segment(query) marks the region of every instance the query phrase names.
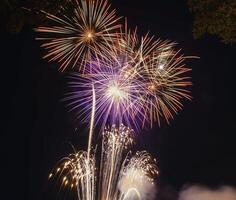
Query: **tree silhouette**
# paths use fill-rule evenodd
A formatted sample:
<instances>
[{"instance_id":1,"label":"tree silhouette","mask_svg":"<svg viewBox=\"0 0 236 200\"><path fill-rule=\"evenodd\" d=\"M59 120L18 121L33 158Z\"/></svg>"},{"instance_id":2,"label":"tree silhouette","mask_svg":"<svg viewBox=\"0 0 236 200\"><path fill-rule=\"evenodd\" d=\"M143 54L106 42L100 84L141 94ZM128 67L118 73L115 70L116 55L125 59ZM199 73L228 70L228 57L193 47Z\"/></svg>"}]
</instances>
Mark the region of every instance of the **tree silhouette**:
<instances>
[{"instance_id":1,"label":"tree silhouette","mask_svg":"<svg viewBox=\"0 0 236 200\"><path fill-rule=\"evenodd\" d=\"M206 33L217 35L225 43L236 43L236 0L188 0L188 5L190 10L194 16L193 32L194 38L199 38ZM46 19L44 14L43 14L38 11L43 10L55 14L62 11L60 9L64 7L68 0L5 0L1 0L0 3L1 23L0 27L1 31L6 31L12 33L19 33L23 27L28 26L37 26L43 23L47 23Z\"/></svg>"},{"instance_id":2,"label":"tree silhouette","mask_svg":"<svg viewBox=\"0 0 236 200\"><path fill-rule=\"evenodd\" d=\"M19 33L22 29L23 27L28 26L38 26L39 24L46 23L46 18L44 14L39 11L42 10L55 14L59 12L61 12L61 8L66 4L67 0L23 0L25 1L19 0L1 0L0 3L1 23L0 27L2 31L6 31L12 33Z\"/></svg>"},{"instance_id":3,"label":"tree silhouette","mask_svg":"<svg viewBox=\"0 0 236 200\"><path fill-rule=\"evenodd\" d=\"M234 0L188 0L188 4L191 11L193 12L194 16L193 34L195 38L198 38L207 33L211 34L216 35L221 38L222 42L226 43L232 43L236 42L236 1Z\"/></svg>"}]
</instances>

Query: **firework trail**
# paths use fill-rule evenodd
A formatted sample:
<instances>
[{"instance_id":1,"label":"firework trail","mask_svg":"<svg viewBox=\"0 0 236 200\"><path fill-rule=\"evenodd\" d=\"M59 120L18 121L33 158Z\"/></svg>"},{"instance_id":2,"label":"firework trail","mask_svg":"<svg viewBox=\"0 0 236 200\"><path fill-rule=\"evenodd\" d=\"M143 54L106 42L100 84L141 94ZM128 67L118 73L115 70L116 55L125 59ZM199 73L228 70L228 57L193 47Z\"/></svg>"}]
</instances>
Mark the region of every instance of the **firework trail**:
<instances>
[{"instance_id":1,"label":"firework trail","mask_svg":"<svg viewBox=\"0 0 236 200\"><path fill-rule=\"evenodd\" d=\"M48 176L51 178L56 175L60 175L63 184L71 188L76 189L79 200L92 200L96 199L103 200L132 200L136 199L151 200L151 195L146 195L152 191L154 196L155 192L155 187L154 180L158 174L156 162L146 151L138 152L132 156L130 150L134 141L134 135L132 130L122 125L119 128L113 127L104 131L102 141L100 161L98 166L99 170L97 170L97 167L94 153L92 153L88 159L86 151L80 151L61 160L59 166Z\"/></svg>"},{"instance_id":2,"label":"firework trail","mask_svg":"<svg viewBox=\"0 0 236 200\"><path fill-rule=\"evenodd\" d=\"M92 85L92 106L91 117L90 126L89 135L87 153L88 151L87 155L88 154L87 156L89 160L90 154L90 153L92 146L91 147L93 132L94 126L95 110L96 97L95 92L94 85Z\"/></svg>"},{"instance_id":3,"label":"firework trail","mask_svg":"<svg viewBox=\"0 0 236 200\"><path fill-rule=\"evenodd\" d=\"M79 66L79 70L84 70L86 63L95 53L105 49L108 51L110 44L117 36L120 26L118 22L120 18L117 18L115 10L112 10L110 5L107 0L68 0L67 7L63 7L57 16L43 11L41 11L49 20L52 25L44 26L34 29L42 35L36 39L43 41L42 47L46 49L47 53L44 57L51 61L55 61L59 62L61 71L63 71L70 66L73 68Z\"/></svg>"}]
</instances>

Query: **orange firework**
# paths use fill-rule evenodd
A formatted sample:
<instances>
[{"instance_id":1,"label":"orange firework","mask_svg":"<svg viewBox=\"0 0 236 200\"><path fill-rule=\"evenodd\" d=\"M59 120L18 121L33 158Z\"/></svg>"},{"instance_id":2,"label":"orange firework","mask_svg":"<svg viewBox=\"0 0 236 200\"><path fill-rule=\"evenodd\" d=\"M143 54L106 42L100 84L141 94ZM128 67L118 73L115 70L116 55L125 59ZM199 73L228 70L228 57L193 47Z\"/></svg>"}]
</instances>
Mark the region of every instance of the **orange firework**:
<instances>
[{"instance_id":1,"label":"orange firework","mask_svg":"<svg viewBox=\"0 0 236 200\"><path fill-rule=\"evenodd\" d=\"M96 95L95 118L96 124L101 123L103 128L107 124L118 124L123 123L134 128L139 129L147 125L152 127L155 124L161 125L161 119L165 119L169 123L171 118L182 108L184 99L191 99L189 88L191 84L190 78L188 73L191 69L186 66L184 62L187 57L180 54L180 50L175 50L174 43L160 40L155 41L154 39L147 36L139 39L135 32L131 33L123 34L115 44L111 46L111 51L105 56L106 53L99 55L98 58L90 62L91 69L87 69L86 76L79 73L74 73L71 77L71 81L69 83L71 91L66 96L65 101L68 101L68 105L71 111L75 111L77 119L88 121L90 118L90 111L92 107L92 89L91 84L93 83Z\"/></svg>"},{"instance_id":2,"label":"orange firework","mask_svg":"<svg viewBox=\"0 0 236 200\"><path fill-rule=\"evenodd\" d=\"M139 37L137 34L137 28L133 31L127 29L127 24L124 31L117 40L116 44L112 45L109 56L104 56L104 60L109 63L112 60L117 61L119 68L119 73L132 90L128 90L136 93L132 95L132 101L126 106L129 116L134 116L128 119L128 121L133 121L136 126L140 125L143 127L148 123L151 127L155 124L161 125L162 118L169 124L170 121L178 111L182 109L184 99L191 100L189 88L192 85L189 73L192 69L185 65L184 61L189 58L198 58L194 56L185 56L181 54L181 50L175 48L176 43L168 40L160 40L162 39L155 40L154 37L147 34L143 37ZM103 64L104 67L109 64ZM110 63L109 66L113 66Z\"/></svg>"},{"instance_id":3,"label":"orange firework","mask_svg":"<svg viewBox=\"0 0 236 200\"><path fill-rule=\"evenodd\" d=\"M171 118L172 119L174 115L172 114L177 114L179 110L181 110L183 106L182 101L185 99L191 100L191 96L188 87L192 85L188 72L192 70L184 64L185 58L196 58L194 57L188 57L180 54L180 50L175 51L173 47L163 46L162 50L153 55L148 65L145 65L145 69L143 72L143 77L145 81L145 92L143 92L142 99L144 106L145 104L144 110L145 116L142 120L143 125L147 122L152 126L156 121L160 127L161 119L162 117L167 121L168 125Z\"/></svg>"},{"instance_id":4,"label":"orange firework","mask_svg":"<svg viewBox=\"0 0 236 200\"><path fill-rule=\"evenodd\" d=\"M184 99L191 100L189 88L192 85L189 73L192 69L185 65L184 61L189 58L199 58L195 56L185 56L181 54L181 50L175 48L176 43L168 40L163 40L159 39L155 40L154 36L147 34L143 37L138 37L136 28L134 31L129 30L126 23L124 31L119 39L118 53L114 51L115 52L113 57L118 57L122 55L125 59L126 63L121 68L124 78L129 79L129 82L134 82L138 83L138 89L136 85L135 87L137 91L135 95L138 108L139 113L135 116L137 125L140 120L143 128L148 123L151 127L155 124L161 125L161 119L165 119L169 125L170 121L178 111L182 109Z\"/></svg>"},{"instance_id":5,"label":"orange firework","mask_svg":"<svg viewBox=\"0 0 236 200\"><path fill-rule=\"evenodd\" d=\"M58 16L42 11L53 24L52 26L44 26L36 28L36 31L41 33L42 37L36 39L44 41L42 45L48 52L44 57L52 61L58 61L60 65L60 70L64 71L68 66L73 68L78 66L80 70L83 70L86 65L87 60L90 60L98 52L102 49L107 49L108 53L110 44L116 36L120 26L118 22L120 18L116 18L115 10L110 9L110 4L105 0L79 0L70 1L68 0L68 6L59 12Z\"/></svg>"}]
</instances>

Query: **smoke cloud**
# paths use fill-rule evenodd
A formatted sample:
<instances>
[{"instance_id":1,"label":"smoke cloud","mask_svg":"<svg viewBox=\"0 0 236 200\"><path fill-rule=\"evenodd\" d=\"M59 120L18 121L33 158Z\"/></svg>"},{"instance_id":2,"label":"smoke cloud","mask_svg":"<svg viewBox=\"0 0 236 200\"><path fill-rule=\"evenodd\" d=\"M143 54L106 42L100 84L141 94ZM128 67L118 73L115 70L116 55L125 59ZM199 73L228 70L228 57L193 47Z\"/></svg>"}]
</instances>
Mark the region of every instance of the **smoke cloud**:
<instances>
[{"instance_id":1,"label":"smoke cloud","mask_svg":"<svg viewBox=\"0 0 236 200\"><path fill-rule=\"evenodd\" d=\"M216 189L212 189L205 187L195 185L197 186L192 186L186 187L180 192L179 196L179 200L236 200L236 188L235 188L228 186L223 186Z\"/></svg>"},{"instance_id":2,"label":"smoke cloud","mask_svg":"<svg viewBox=\"0 0 236 200\"><path fill-rule=\"evenodd\" d=\"M145 175L143 171L140 169L134 169L132 168L127 170L125 176L122 177L119 183L119 189L122 195L123 195L123 199L130 200L135 200L139 199L144 200L152 200L155 198L156 194L156 187L154 183L149 180L148 179Z\"/></svg>"}]
</instances>

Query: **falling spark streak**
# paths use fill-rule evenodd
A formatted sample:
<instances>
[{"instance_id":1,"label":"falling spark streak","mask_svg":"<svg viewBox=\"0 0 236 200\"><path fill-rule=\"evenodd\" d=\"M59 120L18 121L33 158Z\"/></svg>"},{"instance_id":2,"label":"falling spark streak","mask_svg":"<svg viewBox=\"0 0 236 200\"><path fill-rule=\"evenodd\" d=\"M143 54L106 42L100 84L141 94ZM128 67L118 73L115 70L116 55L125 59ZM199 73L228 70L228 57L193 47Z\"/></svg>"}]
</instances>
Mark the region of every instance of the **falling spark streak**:
<instances>
[{"instance_id":1,"label":"falling spark streak","mask_svg":"<svg viewBox=\"0 0 236 200\"><path fill-rule=\"evenodd\" d=\"M96 200L94 199L103 200L132 200L136 197L143 200L152 200L150 193L155 194L154 180L158 174L156 163L154 159L145 151L137 152L132 156L130 149L133 143L134 137L133 131L122 125L118 128L113 126L109 129L105 129L102 136L102 141L100 163L98 166L99 170L99 174L96 165L95 154L91 154L89 158L87 156L87 152L81 151L75 153L61 160L59 167L61 169L60 176L64 185L76 189L79 200ZM58 173L55 168L55 171L49 175L51 179Z\"/></svg>"},{"instance_id":2,"label":"falling spark streak","mask_svg":"<svg viewBox=\"0 0 236 200\"><path fill-rule=\"evenodd\" d=\"M90 128L89 133L88 146L87 150L88 154L87 156L89 160L91 148L92 138L94 126L94 118L95 114L96 100L96 96L95 91L94 84L92 84L92 99L93 97L92 104L92 110L91 115Z\"/></svg>"}]
</instances>

